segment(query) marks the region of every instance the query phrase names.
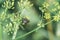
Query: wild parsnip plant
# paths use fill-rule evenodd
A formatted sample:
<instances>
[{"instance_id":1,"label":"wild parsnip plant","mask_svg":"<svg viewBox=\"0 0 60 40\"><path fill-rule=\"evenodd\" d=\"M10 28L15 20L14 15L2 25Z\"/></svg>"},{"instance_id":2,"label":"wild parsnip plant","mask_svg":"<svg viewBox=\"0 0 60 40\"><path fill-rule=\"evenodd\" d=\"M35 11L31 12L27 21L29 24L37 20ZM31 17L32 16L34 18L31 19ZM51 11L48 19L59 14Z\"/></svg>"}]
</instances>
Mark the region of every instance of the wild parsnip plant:
<instances>
[{"instance_id":1,"label":"wild parsnip plant","mask_svg":"<svg viewBox=\"0 0 60 40\"><path fill-rule=\"evenodd\" d=\"M60 19L60 15L59 17L60 13L60 9L59 5L60 7L59 2L53 2L52 4L47 2L45 2L41 5L44 7L39 7L39 9L43 12L41 13L45 16L42 16L46 19L50 19L54 20L55 21L59 21ZM53 14L55 15L52 15ZM53 18L54 19L52 19L52 18Z\"/></svg>"},{"instance_id":2,"label":"wild parsnip plant","mask_svg":"<svg viewBox=\"0 0 60 40\"><path fill-rule=\"evenodd\" d=\"M20 14L22 13L23 9L27 8L29 8L34 4L30 4L30 1L26 0L21 0L17 2L17 4L21 11L19 11L16 13L14 13L14 12L10 14L6 12L10 9L13 9L11 10L15 9L14 5L14 1L16 0L5 0L5 1L2 5L2 6L4 9L4 11L0 14L0 18L1 22L0 20L1 25L0 23L1 27L3 27L3 33L5 33L6 31L7 35L11 35L12 33L12 40L15 40L16 35L20 25L23 29L22 22L22 18ZM27 5L27 3L28 3L28 4ZM30 7L28 7L28 6L29 6Z\"/></svg>"},{"instance_id":3,"label":"wild parsnip plant","mask_svg":"<svg viewBox=\"0 0 60 40\"><path fill-rule=\"evenodd\" d=\"M60 6L59 2L54 1L52 4L48 2L45 1L42 5L43 6L39 7L39 11L40 9L42 13L41 12L42 16L41 14L41 20L39 22L38 21L36 25L38 26L36 28L21 36L16 37L18 32L18 30L22 29L23 30L25 31L24 28L25 30L24 25L26 25L29 21L29 20L27 16L22 16L21 13L22 13L24 9L30 9L32 7L33 8L34 7L34 3L30 3L32 2L28 0L18 0L17 3L16 3L19 9L17 12L14 12L14 11L11 13L10 13L7 11L11 9L12 10L17 10L15 4L16 0L5 0L2 5L2 8L5 10L1 12L3 13L0 13L0 27L4 29L0 29L4 31L0 34L7 33L8 36L12 35L10 36L12 37L8 39L11 40L17 40L26 36L38 30L43 27L45 27L45 25L47 25L52 22L54 21L57 22L60 20ZM50 21L46 23L43 21L48 20L51 19ZM3 34L3 36L4 36L4 35ZM2 37L2 39L3 39L3 38Z\"/></svg>"}]
</instances>

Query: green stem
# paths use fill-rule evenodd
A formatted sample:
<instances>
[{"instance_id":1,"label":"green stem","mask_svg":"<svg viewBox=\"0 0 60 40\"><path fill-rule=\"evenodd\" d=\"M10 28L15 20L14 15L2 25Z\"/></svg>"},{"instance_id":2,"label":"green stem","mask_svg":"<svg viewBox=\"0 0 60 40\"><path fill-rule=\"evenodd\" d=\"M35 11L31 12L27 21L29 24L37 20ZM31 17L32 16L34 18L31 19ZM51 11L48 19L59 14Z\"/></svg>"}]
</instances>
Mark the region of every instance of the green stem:
<instances>
[{"instance_id":1,"label":"green stem","mask_svg":"<svg viewBox=\"0 0 60 40\"><path fill-rule=\"evenodd\" d=\"M15 40L20 39L18 38L22 38L30 34L35 31L39 30L41 27L37 27L37 28L23 35L16 38ZM51 20L51 21L43 25L46 25L52 22L53 21L55 20Z\"/></svg>"},{"instance_id":2,"label":"green stem","mask_svg":"<svg viewBox=\"0 0 60 40\"><path fill-rule=\"evenodd\" d=\"M16 27L14 32L13 35L12 40L16 40L15 39L18 29L18 25L15 25L15 27Z\"/></svg>"},{"instance_id":3,"label":"green stem","mask_svg":"<svg viewBox=\"0 0 60 40\"><path fill-rule=\"evenodd\" d=\"M0 22L0 40L2 40L2 27Z\"/></svg>"}]
</instances>

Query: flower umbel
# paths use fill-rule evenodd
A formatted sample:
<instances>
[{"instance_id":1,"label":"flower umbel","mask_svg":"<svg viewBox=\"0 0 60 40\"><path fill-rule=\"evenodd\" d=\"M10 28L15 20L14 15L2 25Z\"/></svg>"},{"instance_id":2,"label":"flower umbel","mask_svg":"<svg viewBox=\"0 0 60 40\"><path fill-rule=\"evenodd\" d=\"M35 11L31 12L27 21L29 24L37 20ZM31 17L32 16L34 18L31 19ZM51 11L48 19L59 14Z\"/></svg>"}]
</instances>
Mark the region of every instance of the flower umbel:
<instances>
[{"instance_id":1,"label":"flower umbel","mask_svg":"<svg viewBox=\"0 0 60 40\"><path fill-rule=\"evenodd\" d=\"M44 19L45 18L46 19L50 19L51 18L50 13L45 13Z\"/></svg>"},{"instance_id":2,"label":"flower umbel","mask_svg":"<svg viewBox=\"0 0 60 40\"><path fill-rule=\"evenodd\" d=\"M23 9L24 8L29 8L34 5L29 2L31 1L25 0L21 0L19 1L18 2L18 6Z\"/></svg>"},{"instance_id":3,"label":"flower umbel","mask_svg":"<svg viewBox=\"0 0 60 40\"><path fill-rule=\"evenodd\" d=\"M54 16L54 21L59 21L60 20L60 16L58 15L56 16Z\"/></svg>"},{"instance_id":4,"label":"flower umbel","mask_svg":"<svg viewBox=\"0 0 60 40\"><path fill-rule=\"evenodd\" d=\"M49 7L49 3L45 2L44 1L43 7L48 8Z\"/></svg>"},{"instance_id":5,"label":"flower umbel","mask_svg":"<svg viewBox=\"0 0 60 40\"><path fill-rule=\"evenodd\" d=\"M12 3L10 0L6 0L2 6L4 8L10 9L14 9L13 5L14 7L14 0L12 0Z\"/></svg>"}]
</instances>

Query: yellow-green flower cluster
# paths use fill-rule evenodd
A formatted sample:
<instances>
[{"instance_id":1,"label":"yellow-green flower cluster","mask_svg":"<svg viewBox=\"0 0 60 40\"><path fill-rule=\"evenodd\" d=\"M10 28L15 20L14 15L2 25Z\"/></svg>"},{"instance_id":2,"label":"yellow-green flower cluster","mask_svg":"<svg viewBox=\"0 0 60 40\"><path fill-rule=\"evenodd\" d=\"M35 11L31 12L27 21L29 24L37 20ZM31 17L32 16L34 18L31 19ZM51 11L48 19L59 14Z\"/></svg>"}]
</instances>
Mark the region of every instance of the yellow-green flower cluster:
<instances>
[{"instance_id":1,"label":"yellow-green flower cluster","mask_svg":"<svg viewBox=\"0 0 60 40\"><path fill-rule=\"evenodd\" d=\"M3 27L3 32L7 32L9 36L11 32L11 35L15 29L13 27L12 23L8 23L10 24L5 24L7 25Z\"/></svg>"},{"instance_id":2,"label":"yellow-green flower cluster","mask_svg":"<svg viewBox=\"0 0 60 40\"><path fill-rule=\"evenodd\" d=\"M43 7L47 8L51 5L47 2L44 2L43 5Z\"/></svg>"},{"instance_id":3,"label":"yellow-green flower cluster","mask_svg":"<svg viewBox=\"0 0 60 40\"><path fill-rule=\"evenodd\" d=\"M59 21L60 20L60 16L59 15L55 15L57 16L54 16L54 21Z\"/></svg>"},{"instance_id":4,"label":"yellow-green flower cluster","mask_svg":"<svg viewBox=\"0 0 60 40\"><path fill-rule=\"evenodd\" d=\"M55 12L57 11L56 15L54 16L53 17L54 22L55 21L59 21L60 19L60 7L59 2L53 2L53 3L55 7L55 8L51 10Z\"/></svg>"},{"instance_id":5,"label":"yellow-green flower cluster","mask_svg":"<svg viewBox=\"0 0 60 40\"><path fill-rule=\"evenodd\" d=\"M14 9L13 5L14 7L14 0L9 1L11 0L6 0L2 6L4 8L10 9ZM12 1L12 2L11 3L11 1Z\"/></svg>"},{"instance_id":6,"label":"yellow-green flower cluster","mask_svg":"<svg viewBox=\"0 0 60 40\"><path fill-rule=\"evenodd\" d=\"M12 14L8 14L9 12L7 13L7 9L11 9L11 8L14 9L13 5L14 6L14 0L6 0L2 6L3 8L7 8L0 14L0 22L1 22L1 24L4 24L2 25L3 27L4 32L8 33L8 35L12 34L15 31L19 29L19 26L21 25L22 21L21 15L19 14L19 11L16 14L15 13L12 13ZM4 23L3 23L4 22Z\"/></svg>"},{"instance_id":7,"label":"yellow-green flower cluster","mask_svg":"<svg viewBox=\"0 0 60 40\"><path fill-rule=\"evenodd\" d=\"M49 15L52 14L56 15L52 17L54 18L51 20L58 21L60 20L60 7L59 2L54 1L54 2L51 3L53 4L46 2L45 2L41 5L43 5L43 7L39 7L39 8L42 12L43 13L42 16L44 13L44 17L45 19L49 19L53 16ZM55 13L56 14L54 14L54 13Z\"/></svg>"},{"instance_id":8,"label":"yellow-green flower cluster","mask_svg":"<svg viewBox=\"0 0 60 40\"><path fill-rule=\"evenodd\" d=\"M45 14L44 17L46 19L50 19L51 18L50 13L46 12L48 13L43 13Z\"/></svg>"},{"instance_id":9,"label":"yellow-green flower cluster","mask_svg":"<svg viewBox=\"0 0 60 40\"><path fill-rule=\"evenodd\" d=\"M24 8L29 8L33 6L34 5L29 2L31 1L25 0L21 0L19 1L18 2L18 6L23 9Z\"/></svg>"},{"instance_id":10,"label":"yellow-green flower cluster","mask_svg":"<svg viewBox=\"0 0 60 40\"><path fill-rule=\"evenodd\" d=\"M9 14L11 15L7 14L9 15L4 19L6 20L3 20L5 24L4 26L3 24L3 28L4 32L8 33L8 35L13 34L16 29L18 30L20 25L21 25L22 21L22 18L19 16L13 15L15 14ZM15 16L16 16L16 17L15 18ZM1 23L2 23L2 22L1 21Z\"/></svg>"}]
</instances>

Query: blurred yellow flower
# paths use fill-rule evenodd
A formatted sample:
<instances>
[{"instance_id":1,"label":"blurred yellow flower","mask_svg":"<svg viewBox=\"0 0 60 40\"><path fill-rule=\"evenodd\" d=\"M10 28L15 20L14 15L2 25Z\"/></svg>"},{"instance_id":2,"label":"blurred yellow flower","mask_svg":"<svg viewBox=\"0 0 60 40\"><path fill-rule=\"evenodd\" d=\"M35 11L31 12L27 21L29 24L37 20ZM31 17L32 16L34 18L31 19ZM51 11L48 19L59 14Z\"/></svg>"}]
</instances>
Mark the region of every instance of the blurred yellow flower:
<instances>
[{"instance_id":1,"label":"blurred yellow flower","mask_svg":"<svg viewBox=\"0 0 60 40\"><path fill-rule=\"evenodd\" d=\"M49 7L49 3L45 2L44 2L43 6L47 8Z\"/></svg>"},{"instance_id":2,"label":"blurred yellow flower","mask_svg":"<svg viewBox=\"0 0 60 40\"><path fill-rule=\"evenodd\" d=\"M21 7L23 8L21 9L25 8L29 8L33 6L33 5L30 1L26 0L27 1L22 0L20 1L18 1L18 6Z\"/></svg>"},{"instance_id":3,"label":"blurred yellow flower","mask_svg":"<svg viewBox=\"0 0 60 40\"><path fill-rule=\"evenodd\" d=\"M60 20L60 16L58 15L56 16L54 16L54 21L59 21Z\"/></svg>"},{"instance_id":4,"label":"blurred yellow flower","mask_svg":"<svg viewBox=\"0 0 60 40\"><path fill-rule=\"evenodd\" d=\"M45 18L46 19L50 19L51 18L50 13L45 13L44 19Z\"/></svg>"}]
</instances>

